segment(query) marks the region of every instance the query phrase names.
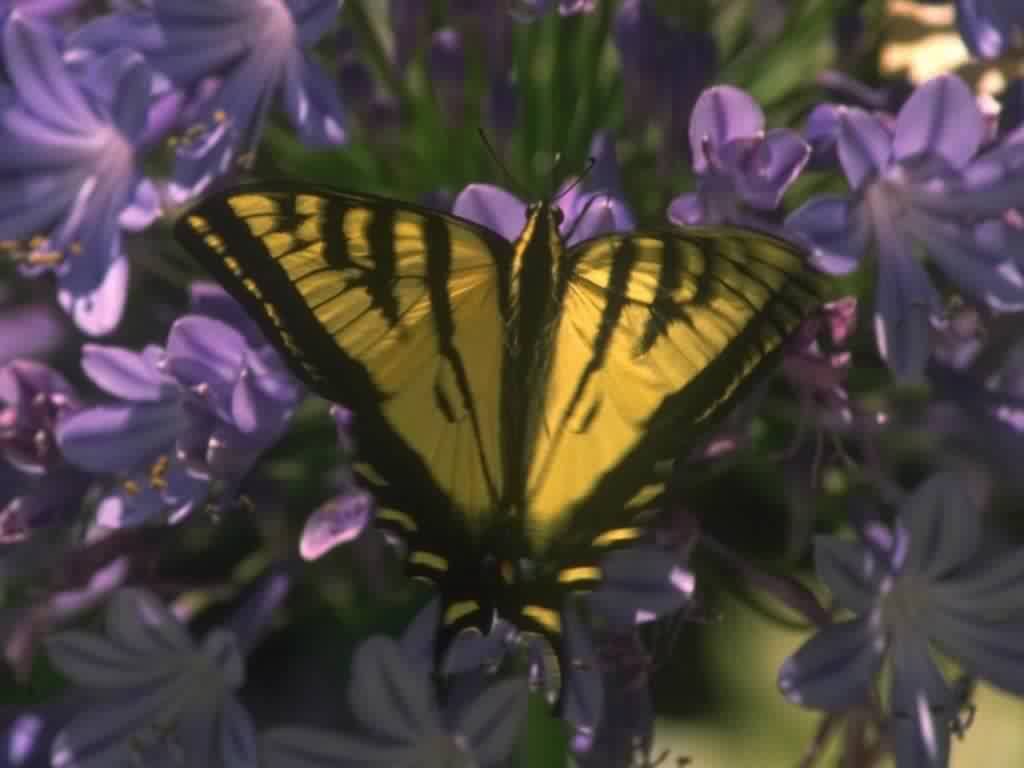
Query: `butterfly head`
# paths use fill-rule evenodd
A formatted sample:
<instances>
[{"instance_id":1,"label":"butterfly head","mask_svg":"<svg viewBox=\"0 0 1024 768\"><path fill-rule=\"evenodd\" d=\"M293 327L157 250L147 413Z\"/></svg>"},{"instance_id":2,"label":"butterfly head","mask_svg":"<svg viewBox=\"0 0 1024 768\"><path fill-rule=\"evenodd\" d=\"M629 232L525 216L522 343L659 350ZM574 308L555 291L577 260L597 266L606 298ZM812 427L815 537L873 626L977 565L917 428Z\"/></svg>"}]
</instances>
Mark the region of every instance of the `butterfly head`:
<instances>
[{"instance_id":1,"label":"butterfly head","mask_svg":"<svg viewBox=\"0 0 1024 768\"><path fill-rule=\"evenodd\" d=\"M527 222L534 221L541 222L543 227L557 229L561 226L565 218L563 210L554 202L542 200L528 204L526 211Z\"/></svg>"},{"instance_id":2,"label":"butterfly head","mask_svg":"<svg viewBox=\"0 0 1024 768\"><path fill-rule=\"evenodd\" d=\"M565 215L563 211L556 203L547 201L538 201L528 205L526 212L526 224L523 231L524 239L532 240L543 244L548 248L556 247L562 242L561 227L565 219Z\"/></svg>"}]
</instances>

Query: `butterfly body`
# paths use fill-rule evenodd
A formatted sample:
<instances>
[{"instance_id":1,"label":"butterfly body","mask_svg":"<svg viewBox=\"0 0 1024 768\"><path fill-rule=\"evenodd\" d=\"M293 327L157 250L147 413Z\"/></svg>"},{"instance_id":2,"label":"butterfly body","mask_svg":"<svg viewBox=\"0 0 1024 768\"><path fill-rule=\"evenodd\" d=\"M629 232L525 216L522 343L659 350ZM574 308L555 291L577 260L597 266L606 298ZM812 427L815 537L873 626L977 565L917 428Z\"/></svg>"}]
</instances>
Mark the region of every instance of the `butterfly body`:
<instances>
[{"instance_id":1,"label":"butterfly body","mask_svg":"<svg viewBox=\"0 0 1024 768\"><path fill-rule=\"evenodd\" d=\"M557 640L565 597L600 584L603 553L642 534L632 517L663 490L653 465L680 454L768 369L783 343L821 299L821 285L793 246L765 235L729 228L655 231L608 235L567 247L560 232L561 211L547 202L529 206L522 232L514 243L470 221L386 199L291 184L254 184L222 192L181 218L175 235L252 315L294 370L314 391L355 411L355 438L367 483L378 500L378 524L406 541L410 573L435 583L445 599L445 634L471 626L486 631L496 615Z\"/></svg>"}]
</instances>

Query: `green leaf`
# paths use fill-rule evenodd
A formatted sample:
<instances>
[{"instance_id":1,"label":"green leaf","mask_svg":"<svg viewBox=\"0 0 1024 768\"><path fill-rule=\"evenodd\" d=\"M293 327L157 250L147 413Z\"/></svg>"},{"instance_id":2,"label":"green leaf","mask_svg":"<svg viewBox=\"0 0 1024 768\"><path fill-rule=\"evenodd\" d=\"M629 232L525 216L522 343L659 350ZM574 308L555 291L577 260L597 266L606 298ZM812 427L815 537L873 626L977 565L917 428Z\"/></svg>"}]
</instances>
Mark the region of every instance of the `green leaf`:
<instances>
[{"instance_id":1,"label":"green leaf","mask_svg":"<svg viewBox=\"0 0 1024 768\"><path fill-rule=\"evenodd\" d=\"M564 722L553 715L551 708L540 694L531 694L528 701L526 724L526 737L521 743L517 762L518 768L566 768L569 764L568 736Z\"/></svg>"}]
</instances>

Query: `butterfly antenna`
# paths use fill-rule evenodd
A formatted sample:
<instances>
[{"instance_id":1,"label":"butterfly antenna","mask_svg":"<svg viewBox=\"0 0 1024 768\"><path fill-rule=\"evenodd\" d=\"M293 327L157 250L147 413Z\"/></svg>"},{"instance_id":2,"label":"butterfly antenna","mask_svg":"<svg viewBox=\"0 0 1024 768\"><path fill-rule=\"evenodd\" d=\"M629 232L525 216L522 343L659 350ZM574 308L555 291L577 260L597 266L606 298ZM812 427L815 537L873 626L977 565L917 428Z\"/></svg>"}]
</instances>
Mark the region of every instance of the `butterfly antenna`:
<instances>
[{"instance_id":1,"label":"butterfly antenna","mask_svg":"<svg viewBox=\"0 0 1024 768\"><path fill-rule=\"evenodd\" d=\"M596 157L590 157L585 167L578 177L563 190L554 198L554 202L566 195L585 180L594 167L597 161Z\"/></svg>"},{"instance_id":2,"label":"butterfly antenna","mask_svg":"<svg viewBox=\"0 0 1024 768\"><path fill-rule=\"evenodd\" d=\"M492 144L483 128L479 127L478 132L487 150L495 164L501 171L510 187L521 195L524 187L509 170L502 160Z\"/></svg>"}]
</instances>

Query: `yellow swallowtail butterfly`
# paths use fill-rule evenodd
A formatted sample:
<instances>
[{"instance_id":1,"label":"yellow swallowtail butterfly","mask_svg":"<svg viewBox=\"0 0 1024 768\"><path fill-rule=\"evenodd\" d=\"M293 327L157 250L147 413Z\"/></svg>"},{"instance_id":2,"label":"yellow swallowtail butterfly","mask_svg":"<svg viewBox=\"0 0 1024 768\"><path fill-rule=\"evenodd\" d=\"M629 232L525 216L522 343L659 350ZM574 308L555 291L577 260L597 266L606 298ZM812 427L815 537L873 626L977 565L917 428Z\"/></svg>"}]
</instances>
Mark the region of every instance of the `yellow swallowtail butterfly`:
<instances>
[{"instance_id":1,"label":"yellow swallowtail butterfly","mask_svg":"<svg viewBox=\"0 0 1024 768\"><path fill-rule=\"evenodd\" d=\"M411 573L434 582L445 600L444 631L449 638L464 626L488 630L495 614L558 643L561 605L569 592L591 590L600 580L600 557L607 548L638 536L629 512L661 491L654 464L675 456L768 367L786 339L821 300L821 283L795 246L764 234L727 227L655 230L601 236L567 248L559 232L561 211L547 202L530 205L525 226L514 243L470 221L397 201L304 185L260 183L230 189L209 198L179 220L175 235L250 313L296 372L316 393L354 409L356 445L383 508L378 523L403 534Z\"/></svg>"}]
</instances>

